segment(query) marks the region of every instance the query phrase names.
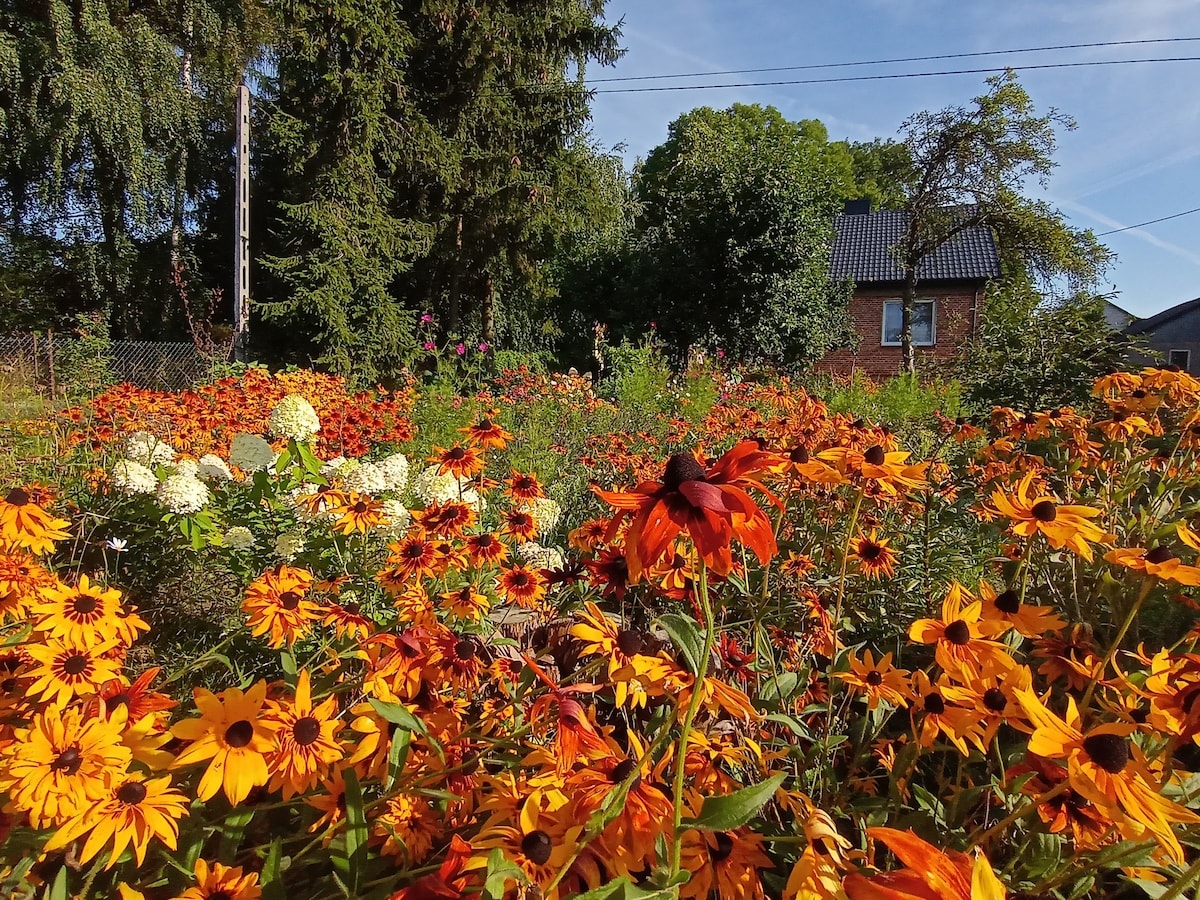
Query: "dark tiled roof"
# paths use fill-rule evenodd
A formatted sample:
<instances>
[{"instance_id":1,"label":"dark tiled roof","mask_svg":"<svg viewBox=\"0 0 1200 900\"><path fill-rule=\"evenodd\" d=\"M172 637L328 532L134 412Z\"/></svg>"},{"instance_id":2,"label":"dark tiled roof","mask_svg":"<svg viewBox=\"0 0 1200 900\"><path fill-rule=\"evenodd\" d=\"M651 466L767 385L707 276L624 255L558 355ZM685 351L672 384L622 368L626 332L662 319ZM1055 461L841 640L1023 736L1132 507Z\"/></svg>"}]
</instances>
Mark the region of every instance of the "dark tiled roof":
<instances>
[{"instance_id":1,"label":"dark tiled roof","mask_svg":"<svg viewBox=\"0 0 1200 900\"><path fill-rule=\"evenodd\" d=\"M1141 334L1154 331L1163 324L1200 308L1200 297L1169 308L1159 313L1144 319L1139 319L1131 323L1124 331L1128 334Z\"/></svg>"},{"instance_id":2,"label":"dark tiled roof","mask_svg":"<svg viewBox=\"0 0 1200 900\"><path fill-rule=\"evenodd\" d=\"M890 249L900 241L908 221L908 213L901 211L881 210L866 214L838 216L835 222L835 237L831 253L831 274L836 279L851 277L858 285L903 281L903 273ZM922 261L917 270L918 280L926 282L935 281L984 280L1001 275L999 256L990 227L979 226L971 228L955 236Z\"/></svg>"}]
</instances>

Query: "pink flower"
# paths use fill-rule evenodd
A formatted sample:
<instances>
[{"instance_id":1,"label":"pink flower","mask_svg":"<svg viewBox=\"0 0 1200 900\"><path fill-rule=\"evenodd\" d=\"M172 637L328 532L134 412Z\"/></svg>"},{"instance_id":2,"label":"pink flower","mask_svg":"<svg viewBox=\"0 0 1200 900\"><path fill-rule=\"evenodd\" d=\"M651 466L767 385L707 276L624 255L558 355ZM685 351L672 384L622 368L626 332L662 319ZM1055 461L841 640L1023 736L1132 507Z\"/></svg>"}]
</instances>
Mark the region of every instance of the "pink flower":
<instances>
[{"instance_id":1,"label":"pink flower","mask_svg":"<svg viewBox=\"0 0 1200 900\"><path fill-rule=\"evenodd\" d=\"M481 342L478 346L478 351L485 353L490 349L490 345L485 342Z\"/></svg>"},{"instance_id":2,"label":"pink flower","mask_svg":"<svg viewBox=\"0 0 1200 900\"><path fill-rule=\"evenodd\" d=\"M423 348L428 351L432 351L436 349L436 344L432 341L427 341L423 344Z\"/></svg>"},{"instance_id":3,"label":"pink flower","mask_svg":"<svg viewBox=\"0 0 1200 900\"><path fill-rule=\"evenodd\" d=\"M424 314L421 318L421 323L426 324L433 322L433 318L431 314Z\"/></svg>"},{"instance_id":4,"label":"pink flower","mask_svg":"<svg viewBox=\"0 0 1200 900\"><path fill-rule=\"evenodd\" d=\"M719 349L716 351L716 355L718 359L724 358L725 355L723 350Z\"/></svg>"},{"instance_id":5,"label":"pink flower","mask_svg":"<svg viewBox=\"0 0 1200 900\"><path fill-rule=\"evenodd\" d=\"M465 344L460 342L455 349L456 353L461 356L465 354L466 350Z\"/></svg>"}]
</instances>

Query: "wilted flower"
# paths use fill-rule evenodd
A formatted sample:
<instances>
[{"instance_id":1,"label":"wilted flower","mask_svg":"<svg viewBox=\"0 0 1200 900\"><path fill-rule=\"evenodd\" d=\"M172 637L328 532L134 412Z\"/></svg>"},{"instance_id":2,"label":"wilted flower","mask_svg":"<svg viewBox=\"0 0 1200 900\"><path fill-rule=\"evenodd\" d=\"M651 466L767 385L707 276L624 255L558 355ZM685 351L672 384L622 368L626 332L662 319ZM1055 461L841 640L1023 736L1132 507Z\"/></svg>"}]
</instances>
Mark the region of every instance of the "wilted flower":
<instances>
[{"instance_id":1,"label":"wilted flower","mask_svg":"<svg viewBox=\"0 0 1200 900\"><path fill-rule=\"evenodd\" d=\"M158 488L158 482L154 473L147 467L132 459L122 459L115 464L111 475L112 483L121 491L127 495L146 494L152 493Z\"/></svg>"},{"instance_id":2,"label":"wilted flower","mask_svg":"<svg viewBox=\"0 0 1200 900\"><path fill-rule=\"evenodd\" d=\"M190 515L200 511L209 503L210 495L207 486L192 475L171 475L159 485L157 491L157 499L168 510L179 515Z\"/></svg>"},{"instance_id":3,"label":"wilted flower","mask_svg":"<svg viewBox=\"0 0 1200 900\"><path fill-rule=\"evenodd\" d=\"M275 463L276 455L269 443L259 436L240 433L235 435L231 441L229 459L230 464L246 472L253 472L267 469Z\"/></svg>"},{"instance_id":4,"label":"wilted flower","mask_svg":"<svg viewBox=\"0 0 1200 900\"><path fill-rule=\"evenodd\" d=\"M271 412L268 423L271 432L279 436L298 441L308 441L320 431L321 424L313 405L305 398L295 393L284 397Z\"/></svg>"}]
</instances>

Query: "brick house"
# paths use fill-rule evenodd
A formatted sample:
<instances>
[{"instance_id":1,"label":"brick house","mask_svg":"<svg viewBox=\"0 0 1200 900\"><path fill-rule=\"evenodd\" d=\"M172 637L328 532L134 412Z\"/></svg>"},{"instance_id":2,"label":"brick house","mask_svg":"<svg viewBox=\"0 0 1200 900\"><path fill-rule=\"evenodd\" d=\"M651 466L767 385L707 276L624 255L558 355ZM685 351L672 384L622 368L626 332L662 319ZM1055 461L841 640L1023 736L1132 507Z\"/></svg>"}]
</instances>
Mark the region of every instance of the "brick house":
<instances>
[{"instance_id":1,"label":"brick house","mask_svg":"<svg viewBox=\"0 0 1200 900\"><path fill-rule=\"evenodd\" d=\"M854 289L849 309L858 338L857 347L833 350L815 365L817 371L846 376L858 370L877 380L893 376L901 370L902 355L899 338L904 275L891 250L901 239L908 221L906 212L889 210L871 211L869 201L848 201L845 212L834 221L835 236L831 252L831 278L853 280ZM951 359L976 330L986 283L1001 274L1000 259L991 229L977 226L958 234L925 259L918 268L917 296L913 320L913 336L918 358Z\"/></svg>"}]
</instances>

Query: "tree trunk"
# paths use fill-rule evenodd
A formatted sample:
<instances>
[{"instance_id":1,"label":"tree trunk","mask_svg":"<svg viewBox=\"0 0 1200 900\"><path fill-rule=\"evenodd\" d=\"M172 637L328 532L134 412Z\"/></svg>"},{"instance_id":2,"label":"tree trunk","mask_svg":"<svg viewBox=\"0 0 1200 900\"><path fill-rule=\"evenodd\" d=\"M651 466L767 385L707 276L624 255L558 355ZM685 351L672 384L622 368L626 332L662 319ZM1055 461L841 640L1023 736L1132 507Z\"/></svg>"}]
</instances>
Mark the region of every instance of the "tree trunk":
<instances>
[{"instance_id":1,"label":"tree trunk","mask_svg":"<svg viewBox=\"0 0 1200 900\"><path fill-rule=\"evenodd\" d=\"M903 372L914 376L916 372L915 357L912 335L912 319L915 302L916 286L916 266L910 263L905 270L905 281L902 299L902 325L901 334L902 368Z\"/></svg>"},{"instance_id":2,"label":"tree trunk","mask_svg":"<svg viewBox=\"0 0 1200 900\"><path fill-rule=\"evenodd\" d=\"M487 275L484 282L481 306L481 324L482 340L490 345L495 342L495 286L491 275Z\"/></svg>"},{"instance_id":3,"label":"tree trunk","mask_svg":"<svg viewBox=\"0 0 1200 900\"><path fill-rule=\"evenodd\" d=\"M459 333L461 321L461 286L463 270L462 250L463 246L463 217L460 213L456 218L453 235L453 248L449 288L449 305L446 326L447 335L455 335Z\"/></svg>"}]
</instances>

